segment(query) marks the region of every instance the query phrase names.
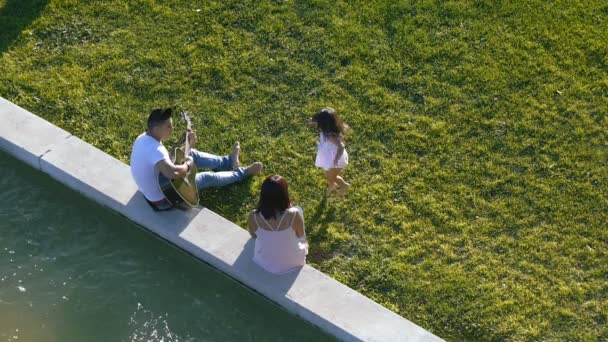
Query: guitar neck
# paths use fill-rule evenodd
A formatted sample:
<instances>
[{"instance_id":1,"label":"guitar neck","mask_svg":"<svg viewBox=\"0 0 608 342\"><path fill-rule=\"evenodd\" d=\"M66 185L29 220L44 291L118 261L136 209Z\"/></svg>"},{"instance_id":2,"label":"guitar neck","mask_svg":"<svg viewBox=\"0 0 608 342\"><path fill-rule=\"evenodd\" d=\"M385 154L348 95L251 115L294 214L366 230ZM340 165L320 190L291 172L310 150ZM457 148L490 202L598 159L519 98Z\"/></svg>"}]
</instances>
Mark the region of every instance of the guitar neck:
<instances>
[{"instance_id":1,"label":"guitar neck","mask_svg":"<svg viewBox=\"0 0 608 342\"><path fill-rule=\"evenodd\" d=\"M185 156L189 156L190 154L191 148L190 143L188 138L189 132L190 130L191 132L191 125L189 121L187 122L186 137L184 144L184 150Z\"/></svg>"},{"instance_id":2,"label":"guitar neck","mask_svg":"<svg viewBox=\"0 0 608 342\"><path fill-rule=\"evenodd\" d=\"M190 145L188 137L189 133L191 130L191 122L189 116L186 112L182 112L182 117L186 122L186 129L184 147L184 152L185 156L189 156L190 154Z\"/></svg>"},{"instance_id":3,"label":"guitar neck","mask_svg":"<svg viewBox=\"0 0 608 342\"><path fill-rule=\"evenodd\" d=\"M191 155L190 154L190 145L188 139L188 132L186 132L186 137L185 141L184 152L185 156Z\"/></svg>"}]
</instances>

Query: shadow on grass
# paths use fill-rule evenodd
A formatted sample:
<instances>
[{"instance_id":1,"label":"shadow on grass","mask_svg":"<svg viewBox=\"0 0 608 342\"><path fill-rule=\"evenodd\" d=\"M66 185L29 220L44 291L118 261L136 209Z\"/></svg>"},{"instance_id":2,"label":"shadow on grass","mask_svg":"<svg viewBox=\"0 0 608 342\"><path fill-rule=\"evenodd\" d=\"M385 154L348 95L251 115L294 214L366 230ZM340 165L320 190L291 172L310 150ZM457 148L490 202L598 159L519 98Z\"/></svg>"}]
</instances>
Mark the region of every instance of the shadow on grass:
<instances>
[{"instance_id":1,"label":"shadow on grass","mask_svg":"<svg viewBox=\"0 0 608 342\"><path fill-rule=\"evenodd\" d=\"M335 208L332 207L328 207L328 196L323 196L310 218L306 220L307 232L309 240L315 241L309 248L309 253L307 257L310 262L318 264L333 257L334 253L331 249L322 248L321 245L331 239L328 233L328 229L329 223L335 221Z\"/></svg>"},{"instance_id":2,"label":"shadow on grass","mask_svg":"<svg viewBox=\"0 0 608 342\"><path fill-rule=\"evenodd\" d=\"M313 230L318 231L318 229L314 229L315 227L316 228L323 213L327 208L327 196L323 196L323 197L319 203L315 211L312 215L313 215L308 221L307 219L307 224L310 228L311 226L311 231ZM325 225L321 227L325 232L327 229L327 225Z\"/></svg>"},{"instance_id":3,"label":"shadow on grass","mask_svg":"<svg viewBox=\"0 0 608 342\"><path fill-rule=\"evenodd\" d=\"M239 182L222 187L214 188L209 188L200 190L200 204L205 207L219 214L229 220L235 223L245 219L238 216L243 207L247 206L249 202L254 201L257 203L257 197L252 196L251 192L252 184L254 180L253 178L248 178L240 182Z\"/></svg>"},{"instance_id":4,"label":"shadow on grass","mask_svg":"<svg viewBox=\"0 0 608 342\"><path fill-rule=\"evenodd\" d=\"M37 18L48 3L48 0L6 0L4 6L0 7L0 53L4 53L18 37L24 28L28 26L31 22Z\"/></svg>"}]
</instances>

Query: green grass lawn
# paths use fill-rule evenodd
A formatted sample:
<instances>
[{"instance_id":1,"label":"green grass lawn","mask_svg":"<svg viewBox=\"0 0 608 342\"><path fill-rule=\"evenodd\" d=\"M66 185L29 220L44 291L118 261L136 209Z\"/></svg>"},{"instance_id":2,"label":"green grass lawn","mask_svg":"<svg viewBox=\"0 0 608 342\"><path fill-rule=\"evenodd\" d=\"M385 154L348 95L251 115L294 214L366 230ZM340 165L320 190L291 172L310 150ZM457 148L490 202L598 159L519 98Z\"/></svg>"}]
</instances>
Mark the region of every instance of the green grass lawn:
<instances>
[{"instance_id":1,"label":"green grass lawn","mask_svg":"<svg viewBox=\"0 0 608 342\"><path fill-rule=\"evenodd\" d=\"M603 0L334 1L318 0L233 1L137 0L78 1L74 0L0 0L0 94L127 163L133 139L144 130L144 122L151 108L170 105L190 111L202 150L228 155L235 140L242 142L242 163L260 160L266 164L265 175L278 173L288 178L294 202L303 206L311 248L309 263L430 331L448 340L590 340L608 339L608 4ZM352 162L344 173L353 190L346 198L326 197L323 173L314 167L317 134L304 125L313 113L326 105L336 108L353 130L346 144ZM254 207L263 176L229 188L202 192L202 204L244 227L248 212Z\"/></svg>"}]
</instances>

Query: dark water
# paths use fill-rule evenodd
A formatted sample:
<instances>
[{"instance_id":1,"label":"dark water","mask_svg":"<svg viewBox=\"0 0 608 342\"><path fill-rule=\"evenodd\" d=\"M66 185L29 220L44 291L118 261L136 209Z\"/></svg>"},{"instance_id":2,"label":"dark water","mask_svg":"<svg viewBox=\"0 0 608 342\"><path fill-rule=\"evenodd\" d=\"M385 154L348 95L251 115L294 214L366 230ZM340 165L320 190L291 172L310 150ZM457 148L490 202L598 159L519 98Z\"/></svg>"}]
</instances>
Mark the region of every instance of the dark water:
<instances>
[{"instance_id":1,"label":"dark water","mask_svg":"<svg viewBox=\"0 0 608 342\"><path fill-rule=\"evenodd\" d=\"M290 314L203 263L155 238L123 218L112 213L7 155L0 153L0 341L270 341L327 340L331 339L316 328Z\"/></svg>"}]
</instances>

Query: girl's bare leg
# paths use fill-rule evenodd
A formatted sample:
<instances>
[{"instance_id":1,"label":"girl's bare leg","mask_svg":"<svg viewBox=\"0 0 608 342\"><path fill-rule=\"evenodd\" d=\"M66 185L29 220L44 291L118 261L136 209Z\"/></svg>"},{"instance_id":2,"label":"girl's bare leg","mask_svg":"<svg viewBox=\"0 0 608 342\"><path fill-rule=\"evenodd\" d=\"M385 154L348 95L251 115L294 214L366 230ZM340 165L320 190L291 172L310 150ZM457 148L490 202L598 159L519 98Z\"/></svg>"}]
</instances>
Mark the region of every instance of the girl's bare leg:
<instances>
[{"instance_id":1,"label":"girl's bare leg","mask_svg":"<svg viewBox=\"0 0 608 342\"><path fill-rule=\"evenodd\" d=\"M344 180L341 176L337 175L336 178L336 183L339 187L338 193L341 195L345 195L348 191L350 187L350 184L345 181Z\"/></svg>"},{"instance_id":2,"label":"girl's bare leg","mask_svg":"<svg viewBox=\"0 0 608 342\"><path fill-rule=\"evenodd\" d=\"M336 179L339 173L340 169L335 169L334 168L327 170L326 173L328 184L328 188L327 193L329 194L337 188Z\"/></svg>"}]
</instances>

